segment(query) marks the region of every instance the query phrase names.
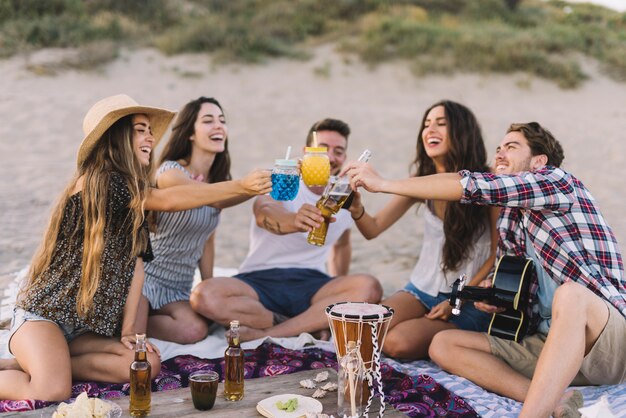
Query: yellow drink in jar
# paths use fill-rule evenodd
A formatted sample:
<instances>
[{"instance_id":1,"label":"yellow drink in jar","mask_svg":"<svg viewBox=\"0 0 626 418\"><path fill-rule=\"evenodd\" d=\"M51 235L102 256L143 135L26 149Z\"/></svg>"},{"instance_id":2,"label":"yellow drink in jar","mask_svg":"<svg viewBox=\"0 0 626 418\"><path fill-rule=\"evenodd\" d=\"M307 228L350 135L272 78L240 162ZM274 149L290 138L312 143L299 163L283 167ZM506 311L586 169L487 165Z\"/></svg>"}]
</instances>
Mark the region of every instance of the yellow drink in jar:
<instances>
[{"instance_id":1,"label":"yellow drink in jar","mask_svg":"<svg viewBox=\"0 0 626 418\"><path fill-rule=\"evenodd\" d=\"M303 182L308 186L325 186L328 182L330 174L330 165L326 147L306 147L301 167L302 177Z\"/></svg>"}]
</instances>

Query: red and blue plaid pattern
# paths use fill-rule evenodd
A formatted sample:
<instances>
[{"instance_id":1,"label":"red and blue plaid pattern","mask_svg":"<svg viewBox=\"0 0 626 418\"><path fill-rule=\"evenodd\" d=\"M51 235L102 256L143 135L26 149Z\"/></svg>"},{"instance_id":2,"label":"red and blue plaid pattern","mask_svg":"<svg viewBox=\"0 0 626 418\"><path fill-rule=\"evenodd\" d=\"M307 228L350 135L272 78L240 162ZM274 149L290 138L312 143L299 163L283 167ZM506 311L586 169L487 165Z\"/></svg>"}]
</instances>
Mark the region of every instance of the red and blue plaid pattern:
<instances>
[{"instance_id":1,"label":"red and blue plaid pattern","mask_svg":"<svg viewBox=\"0 0 626 418\"><path fill-rule=\"evenodd\" d=\"M526 231L547 274L559 284L572 280L584 285L599 296L607 300L626 317L626 287L623 262L615 236L600 212L592 195L578 179L559 168L547 166L533 172L525 172L515 175L500 175L489 173L477 173L464 170L459 172L464 190L461 202L503 207L498 223L499 236L499 253L526 256L525 243ZM538 286L536 279L531 285L531 303L535 298Z\"/></svg>"}]
</instances>

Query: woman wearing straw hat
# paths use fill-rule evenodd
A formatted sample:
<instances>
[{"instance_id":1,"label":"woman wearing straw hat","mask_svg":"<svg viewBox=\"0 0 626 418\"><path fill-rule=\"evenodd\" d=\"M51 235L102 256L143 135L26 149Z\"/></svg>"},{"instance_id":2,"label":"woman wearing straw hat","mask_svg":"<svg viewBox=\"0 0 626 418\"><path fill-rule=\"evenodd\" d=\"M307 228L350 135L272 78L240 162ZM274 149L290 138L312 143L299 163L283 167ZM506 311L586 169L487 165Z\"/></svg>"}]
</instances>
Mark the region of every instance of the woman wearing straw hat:
<instances>
[{"instance_id":1,"label":"woman wearing straw hat","mask_svg":"<svg viewBox=\"0 0 626 418\"><path fill-rule=\"evenodd\" d=\"M64 192L54 211L42 244L31 265L28 282L19 295L10 331L9 349L15 356L15 361L0 364L0 399L37 399L51 401L65 400L70 396L72 379L118 382L128 382L128 368L133 359L134 325L143 279L143 260L152 257L143 210L176 211L206 205L228 198L265 193L272 189L268 173L258 171L252 178L215 184L199 184L174 187L162 190L150 188L148 183L152 150L169 125L175 113L163 109L141 106L125 94L102 99L88 111L83 123L85 137L79 148L76 174ZM160 371L158 353L150 346L148 356L153 366L153 377Z\"/></svg>"},{"instance_id":2,"label":"woman wearing straw hat","mask_svg":"<svg viewBox=\"0 0 626 418\"><path fill-rule=\"evenodd\" d=\"M156 217L156 229L150 236L156 260L146 264L142 301L137 324L147 324L147 332L151 337L183 344L195 343L208 335L209 321L192 309L189 301L196 268L200 269L200 275L204 279L213 277L214 232L219 222L221 209L246 201L250 196L241 196L190 210L172 213L159 212ZM171 135L160 157L156 180L157 187L162 188L199 182L214 183L231 180L228 128L223 108L215 98L200 97L187 103L179 113L173 126Z\"/></svg>"}]
</instances>

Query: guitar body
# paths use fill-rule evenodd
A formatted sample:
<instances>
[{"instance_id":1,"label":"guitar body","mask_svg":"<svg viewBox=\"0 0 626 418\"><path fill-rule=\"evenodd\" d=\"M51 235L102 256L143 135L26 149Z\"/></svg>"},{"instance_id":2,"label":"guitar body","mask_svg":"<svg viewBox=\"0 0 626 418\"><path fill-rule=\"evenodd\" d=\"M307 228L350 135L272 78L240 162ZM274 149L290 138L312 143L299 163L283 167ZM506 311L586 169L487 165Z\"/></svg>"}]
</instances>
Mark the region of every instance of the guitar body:
<instances>
[{"instance_id":1,"label":"guitar body","mask_svg":"<svg viewBox=\"0 0 626 418\"><path fill-rule=\"evenodd\" d=\"M473 286L465 286L461 279L454 282L449 304L459 306L459 300L483 301L492 305L505 308L504 312L493 314L488 331L490 335L510 340L521 341L527 332L529 323L526 312L530 282L533 271L533 260L510 256L503 256L498 260L492 283L492 287L488 288Z\"/></svg>"}]
</instances>

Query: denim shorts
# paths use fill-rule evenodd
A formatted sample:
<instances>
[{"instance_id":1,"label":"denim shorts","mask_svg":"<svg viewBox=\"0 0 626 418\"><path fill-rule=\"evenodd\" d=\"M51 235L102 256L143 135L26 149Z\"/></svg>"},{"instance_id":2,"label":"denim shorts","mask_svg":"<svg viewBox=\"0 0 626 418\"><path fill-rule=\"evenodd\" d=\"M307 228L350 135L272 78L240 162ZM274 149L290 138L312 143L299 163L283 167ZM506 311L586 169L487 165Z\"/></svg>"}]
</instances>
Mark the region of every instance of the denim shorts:
<instances>
[{"instance_id":1,"label":"denim shorts","mask_svg":"<svg viewBox=\"0 0 626 418\"><path fill-rule=\"evenodd\" d=\"M492 315L481 311L475 308L473 303L468 301L462 304L460 315L451 315L449 321L460 329L465 330L481 332L487 332ZM434 297L418 289L413 283L409 282L401 291L409 293L417 299L429 310L443 301L449 301L450 297L450 293L439 293Z\"/></svg>"},{"instance_id":2,"label":"denim shorts","mask_svg":"<svg viewBox=\"0 0 626 418\"><path fill-rule=\"evenodd\" d=\"M238 274L233 276L251 286L255 291L264 307L269 310L290 317L296 316L309 308L313 297L323 286L333 278L322 272L312 269L286 268L275 268Z\"/></svg>"},{"instance_id":3,"label":"denim shorts","mask_svg":"<svg viewBox=\"0 0 626 418\"><path fill-rule=\"evenodd\" d=\"M56 322L20 308L15 308L13 313L8 342L9 353L10 351L10 340L20 327L27 321L45 321L50 322L58 326L62 332L68 344L76 338L88 332L87 328L73 326L69 325L59 324Z\"/></svg>"}]
</instances>

